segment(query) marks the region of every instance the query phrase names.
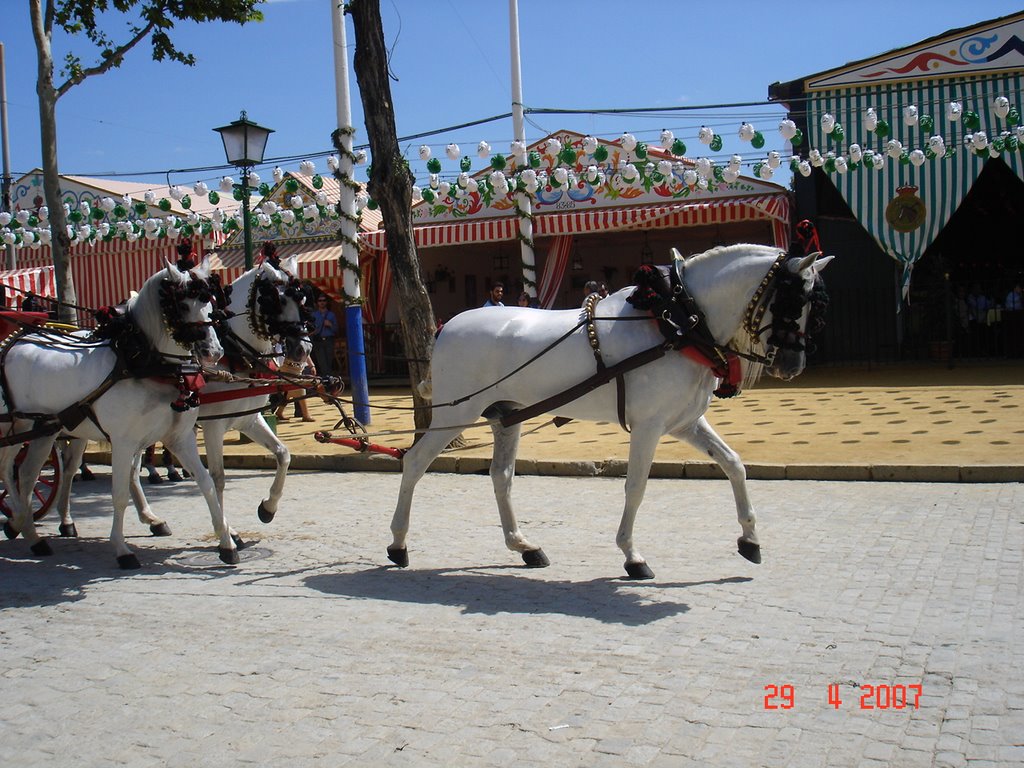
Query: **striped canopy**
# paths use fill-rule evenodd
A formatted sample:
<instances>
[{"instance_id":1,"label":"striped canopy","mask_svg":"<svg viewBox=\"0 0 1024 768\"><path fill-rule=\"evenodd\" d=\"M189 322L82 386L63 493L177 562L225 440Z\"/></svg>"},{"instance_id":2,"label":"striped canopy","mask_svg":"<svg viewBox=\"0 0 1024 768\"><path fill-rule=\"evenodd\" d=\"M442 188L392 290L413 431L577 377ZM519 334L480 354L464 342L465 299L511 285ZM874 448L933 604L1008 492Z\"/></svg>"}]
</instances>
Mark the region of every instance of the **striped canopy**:
<instances>
[{"instance_id":1,"label":"striped canopy","mask_svg":"<svg viewBox=\"0 0 1024 768\"><path fill-rule=\"evenodd\" d=\"M906 105L916 105L920 113L934 118L933 134L943 136L946 146L957 149L955 156L927 160L919 167L888 158L881 172L864 166L844 173L833 173L829 176L861 224L885 252L903 265L903 293L908 291L912 269L956 211L988 162L1005 162L1018 177L1024 180L1024 159L1020 152L1003 151L999 159L980 157L964 145L965 129L961 121L947 121L946 106L952 101L961 101L964 111L976 111L989 138L996 138L1008 125L995 117L990 107L994 98L1003 94L1018 102L1024 81L1021 75L981 76L964 79L928 80L883 87L859 87L811 94L807 112L810 146L845 153L853 142L864 148L884 153L888 139L898 139L907 150L924 149L928 135L918 126L907 126L902 111ZM864 116L869 106L892 127L892 135L881 139L864 128ZM836 148L821 126L821 115L831 113L846 131L845 145ZM906 225L900 221L901 203L910 217Z\"/></svg>"}]
</instances>

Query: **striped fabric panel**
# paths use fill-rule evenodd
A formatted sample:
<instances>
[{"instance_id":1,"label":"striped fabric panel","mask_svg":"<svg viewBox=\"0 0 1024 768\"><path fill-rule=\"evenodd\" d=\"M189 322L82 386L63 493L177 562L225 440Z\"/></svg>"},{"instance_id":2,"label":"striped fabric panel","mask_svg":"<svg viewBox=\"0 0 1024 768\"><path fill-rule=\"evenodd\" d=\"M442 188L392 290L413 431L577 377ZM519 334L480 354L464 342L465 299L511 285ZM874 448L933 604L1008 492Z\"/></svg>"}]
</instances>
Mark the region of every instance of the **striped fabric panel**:
<instances>
[{"instance_id":1,"label":"striped fabric panel","mask_svg":"<svg viewBox=\"0 0 1024 768\"><path fill-rule=\"evenodd\" d=\"M538 291L538 307L546 309L551 308L558 295L569 261L573 239L571 235L560 235L553 240L546 257Z\"/></svg>"},{"instance_id":2,"label":"striped fabric panel","mask_svg":"<svg viewBox=\"0 0 1024 768\"><path fill-rule=\"evenodd\" d=\"M955 147L958 153L952 158L928 160L919 168L888 159L884 171L865 168L829 176L860 222L883 250L903 265L903 291L906 296L914 263L921 257L957 209L989 159L979 157L964 147L965 130L962 122L950 123L946 117L946 105L953 100L961 101L964 111L976 111L981 118L982 128L991 139L1009 127L992 113L991 105L996 96L1006 95L1013 104L1019 104L1024 77L1020 73L1001 76L922 81L904 84L898 91L866 87L816 94L808 107L809 146L846 153L850 144L857 143L863 148L882 152L890 138L899 139L907 150L925 149L927 136L918 126L907 126L903 114L903 108L914 103L921 115L932 115L935 124L934 133L943 136L947 147ZM927 211L924 224L909 233L901 233L891 227L885 219L886 208L902 188L914 186ZM885 119L892 129L891 135L882 140L864 130L863 115L868 107L873 107L880 119ZM829 111L845 127L845 143L837 148L821 129L820 116ZM1001 158L1020 178L1024 179L1024 160L1019 152L1003 152Z\"/></svg>"},{"instance_id":3,"label":"striped fabric panel","mask_svg":"<svg viewBox=\"0 0 1024 768\"><path fill-rule=\"evenodd\" d=\"M40 266L4 271L0 271L0 283L11 289L7 293L7 306L15 306L20 304L20 299L25 293L30 291L39 296L51 298L56 298L56 284L53 266Z\"/></svg>"}]
</instances>

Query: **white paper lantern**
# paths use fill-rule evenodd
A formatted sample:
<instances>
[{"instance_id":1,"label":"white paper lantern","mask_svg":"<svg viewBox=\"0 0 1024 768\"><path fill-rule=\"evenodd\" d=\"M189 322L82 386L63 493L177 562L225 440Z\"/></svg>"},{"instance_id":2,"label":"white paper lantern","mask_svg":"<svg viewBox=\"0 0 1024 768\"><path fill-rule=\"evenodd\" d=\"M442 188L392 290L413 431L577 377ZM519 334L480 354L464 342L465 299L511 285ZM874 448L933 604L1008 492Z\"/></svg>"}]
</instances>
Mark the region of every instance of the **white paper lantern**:
<instances>
[{"instance_id":1,"label":"white paper lantern","mask_svg":"<svg viewBox=\"0 0 1024 768\"><path fill-rule=\"evenodd\" d=\"M732 183L736 181L739 175L739 169L732 166L728 166L723 171L723 180L727 183Z\"/></svg>"},{"instance_id":2,"label":"white paper lantern","mask_svg":"<svg viewBox=\"0 0 1024 768\"><path fill-rule=\"evenodd\" d=\"M788 141L792 139L796 136L797 127L795 122L790 119L784 119L779 124L778 129L780 134L784 140Z\"/></svg>"},{"instance_id":3,"label":"white paper lantern","mask_svg":"<svg viewBox=\"0 0 1024 768\"><path fill-rule=\"evenodd\" d=\"M279 166L275 166L272 172L272 177L274 181L275 185L279 184L283 181L284 177L284 171Z\"/></svg>"},{"instance_id":4,"label":"white paper lantern","mask_svg":"<svg viewBox=\"0 0 1024 768\"><path fill-rule=\"evenodd\" d=\"M227 194L231 194L235 183L233 178L229 176L225 176L220 180L219 185L221 192Z\"/></svg>"},{"instance_id":5,"label":"white paper lantern","mask_svg":"<svg viewBox=\"0 0 1024 768\"><path fill-rule=\"evenodd\" d=\"M315 164L310 160L304 160L299 163L299 171L302 175L311 176L315 174L316 170Z\"/></svg>"},{"instance_id":6,"label":"white paper lantern","mask_svg":"<svg viewBox=\"0 0 1024 768\"><path fill-rule=\"evenodd\" d=\"M511 142L510 149L512 154L519 165L525 164L527 159L527 151L526 146L522 141L516 140Z\"/></svg>"},{"instance_id":7,"label":"white paper lantern","mask_svg":"<svg viewBox=\"0 0 1024 768\"><path fill-rule=\"evenodd\" d=\"M896 139L890 139L886 146L886 152L888 156L894 159L898 159L902 155L903 149L902 143Z\"/></svg>"},{"instance_id":8,"label":"white paper lantern","mask_svg":"<svg viewBox=\"0 0 1024 768\"><path fill-rule=\"evenodd\" d=\"M864 129L870 132L874 132L877 127L877 114L874 108L868 107L864 114Z\"/></svg>"},{"instance_id":9,"label":"white paper lantern","mask_svg":"<svg viewBox=\"0 0 1024 768\"><path fill-rule=\"evenodd\" d=\"M477 153L480 158L488 158L491 152L491 148L487 141L480 141L477 146Z\"/></svg>"},{"instance_id":10,"label":"white paper lantern","mask_svg":"<svg viewBox=\"0 0 1024 768\"><path fill-rule=\"evenodd\" d=\"M840 174L845 174L848 169L848 164L847 159L843 156L837 156L834 161L836 172Z\"/></svg>"},{"instance_id":11,"label":"white paper lantern","mask_svg":"<svg viewBox=\"0 0 1024 768\"><path fill-rule=\"evenodd\" d=\"M705 145L710 145L713 140L715 135L712 129L711 129L706 126L702 126L698 132L698 140Z\"/></svg>"},{"instance_id":12,"label":"white paper lantern","mask_svg":"<svg viewBox=\"0 0 1024 768\"><path fill-rule=\"evenodd\" d=\"M441 200L448 196L450 191L451 187L450 183L446 181L439 182L438 191L438 195Z\"/></svg>"},{"instance_id":13,"label":"white paper lantern","mask_svg":"<svg viewBox=\"0 0 1024 768\"><path fill-rule=\"evenodd\" d=\"M997 96L993 103L993 111L998 118L1002 119L1008 116L1010 105L1009 100L1004 96Z\"/></svg>"},{"instance_id":14,"label":"white paper lantern","mask_svg":"<svg viewBox=\"0 0 1024 768\"><path fill-rule=\"evenodd\" d=\"M419 147L419 156L422 161L426 161L430 159L432 153L431 146L424 144Z\"/></svg>"},{"instance_id":15,"label":"white paper lantern","mask_svg":"<svg viewBox=\"0 0 1024 768\"><path fill-rule=\"evenodd\" d=\"M805 177L809 177L812 172L812 165L806 160L802 160L798 166L798 170L801 175Z\"/></svg>"},{"instance_id":16,"label":"white paper lantern","mask_svg":"<svg viewBox=\"0 0 1024 768\"><path fill-rule=\"evenodd\" d=\"M908 105L903 109L904 122L909 126L914 126L918 124L919 119L918 108L914 105Z\"/></svg>"},{"instance_id":17,"label":"white paper lantern","mask_svg":"<svg viewBox=\"0 0 1024 768\"><path fill-rule=\"evenodd\" d=\"M547 155L548 154L557 157L562 148L561 142L553 137L548 139L545 145Z\"/></svg>"},{"instance_id":18,"label":"white paper lantern","mask_svg":"<svg viewBox=\"0 0 1024 768\"><path fill-rule=\"evenodd\" d=\"M664 177L668 177L672 175L672 162L668 160L664 159L657 162L657 172Z\"/></svg>"},{"instance_id":19,"label":"white paper lantern","mask_svg":"<svg viewBox=\"0 0 1024 768\"><path fill-rule=\"evenodd\" d=\"M208 185L201 181L197 181L193 187L193 194L199 197L206 197L209 191Z\"/></svg>"},{"instance_id":20,"label":"white paper lantern","mask_svg":"<svg viewBox=\"0 0 1024 768\"><path fill-rule=\"evenodd\" d=\"M772 178L774 171L767 163L763 163L760 167L758 171L758 175L761 179L765 180L769 180Z\"/></svg>"},{"instance_id":21,"label":"white paper lantern","mask_svg":"<svg viewBox=\"0 0 1024 768\"><path fill-rule=\"evenodd\" d=\"M457 160L460 158L461 152L459 145L455 143L449 143L446 147L446 156L451 160Z\"/></svg>"},{"instance_id":22,"label":"white paper lantern","mask_svg":"<svg viewBox=\"0 0 1024 768\"><path fill-rule=\"evenodd\" d=\"M915 167L920 167L927 160L925 153L919 149L914 149L909 154L910 163Z\"/></svg>"},{"instance_id":23,"label":"white paper lantern","mask_svg":"<svg viewBox=\"0 0 1024 768\"><path fill-rule=\"evenodd\" d=\"M728 166L737 170L741 167L742 163L742 156L737 154L733 154L729 161Z\"/></svg>"},{"instance_id":24,"label":"white paper lantern","mask_svg":"<svg viewBox=\"0 0 1024 768\"><path fill-rule=\"evenodd\" d=\"M696 185L697 180L698 176L697 172L691 168L684 171L683 176L683 180L686 185L691 187Z\"/></svg>"},{"instance_id":25,"label":"white paper lantern","mask_svg":"<svg viewBox=\"0 0 1024 768\"><path fill-rule=\"evenodd\" d=\"M955 122L959 120L962 112L962 104L958 101L952 101L947 104L946 113L948 121Z\"/></svg>"},{"instance_id":26,"label":"white paper lantern","mask_svg":"<svg viewBox=\"0 0 1024 768\"><path fill-rule=\"evenodd\" d=\"M663 129L660 134L659 139L660 145L663 149L668 150L671 148L675 140L675 137L672 131L667 129Z\"/></svg>"},{"instance_id":27,"label":"white paper lantern","mask_svg":"<svg viewBox=\"0 0 1024 768\"><path fill-rule=\"evenodd\" d=\"M854 163L861 163L863 156L862 147L858 144L854 143L849 146L849 153L850 161Z\"/></svg>"},{"instance_id":28,"label":"white paper lantern","mask_svg":"<svg viewBox=\"0 0 1024 768\"><path fill-rule=\"evenodd\" d=\"M754 138L755 131L754 127L750 124L746 122L743 122L740 127L738 133L739 138L744 141L750 141Z\"/></svg>"},{"instance_id":29,"label":"white paper lantern","mask_svg":"<svg viewBox=\"0 0 1024 768\"><path fill-rule=\"evenodd\" d=\"M250 172L248 186L251 188L255 188L259 186L261 182L261 178L258 173L254 172Z\"/></svg>"},{"instance_id":30,"label":"white paper lantern","mask_svg":"<svg viewBox=\"0 0 1024 768\"><path fill-rule=\"evenodd\" d=\"M817 167L821 167L824 163L824 159L818 149L811 149L808 154L808 159L812 166Z\"/></svg>"},{"instance_id":31,"label":"white paper lantern","mask_svg":"<svg viewBox=\"0 0 1024 768\"><path fill-rule=\"evenodd\" d=\"M988 137L984 131L978 131L973 134L972 141L973 147L978 150L984 150L989 144Z\"/></svg>"},{"instance_id":32,"label":"white paper lantern","mask_svg":"<svg viewBox=\"0 0 1024 768\"><path fill-rule=\"evenodd\" d=\"M826 134L830 134L834 130L836 121L834 116L830 113L825 112L820 119L821 130Z\"/></svg>"}]
</instances>

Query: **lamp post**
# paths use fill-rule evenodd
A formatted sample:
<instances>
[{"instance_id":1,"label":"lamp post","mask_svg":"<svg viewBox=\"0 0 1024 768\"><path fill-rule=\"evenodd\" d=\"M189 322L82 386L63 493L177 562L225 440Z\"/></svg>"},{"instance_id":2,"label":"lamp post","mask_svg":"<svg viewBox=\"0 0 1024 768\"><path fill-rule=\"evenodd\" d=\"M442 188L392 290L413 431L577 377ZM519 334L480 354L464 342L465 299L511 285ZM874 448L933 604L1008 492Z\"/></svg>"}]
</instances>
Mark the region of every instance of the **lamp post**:
<instances>
[{"instance_id":1,"label":"lamp post","mask_svg":"<svg viewBox=\"0 0 1024 768\"><path fill-rule=\"evenodd\" d=\"M244 109L238 119L225 126L213 129L220 134L223 141L226 156L229 163L241 169L241 183L240 187L243 221L245 270L251 269L253 264L251 226L249 218L249 176L251 167L262 163L268 138L273 129L263 127L249 120Z\"/></svg>"}]
</instances>

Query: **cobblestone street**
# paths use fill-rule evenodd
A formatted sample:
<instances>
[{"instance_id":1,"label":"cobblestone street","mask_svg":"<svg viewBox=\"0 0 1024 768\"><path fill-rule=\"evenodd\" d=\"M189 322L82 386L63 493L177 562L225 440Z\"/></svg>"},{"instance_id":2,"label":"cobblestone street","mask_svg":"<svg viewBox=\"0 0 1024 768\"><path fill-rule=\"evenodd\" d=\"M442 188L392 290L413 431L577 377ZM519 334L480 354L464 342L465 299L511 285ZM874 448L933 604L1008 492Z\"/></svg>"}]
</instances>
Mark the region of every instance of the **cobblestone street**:
<instances>
[{"instance_id":1,"label":"cobblestone street","mask_svg":"<svg viewBox=\"0 0 1024 768\"><path fill-rule=\"evenodd\" d=\"M253 544L235 569L220 566L202 498L190 482L146 487L156 513L167 519L175 535L152 539L132 516L125 526L144 566L140 572L119 572L108 544L109 473L101 467L97 482L75 485L79 541L53 539L55 557L33 560L22 540L0 541L0 693L5 766L217 766L252 765L409 766L1007 766L1024 764L1023 485L753 481L765 564L755 567L734 553L738 527L728 483L710 480L652 480L636 523L637 542L656 574L654 581L627 582L614 538L622 503L622 479L527 476L515 480L521 528L552 560L549 569L527 569L504 547L488 477L431 473L421 482L413 508L408 570L389 568L384 555L399 475L388 473L292 473L275 522L259 524L254 511L271 478L267 472L232 470L226 493L230 521ZM55 533L52 514L42 528Z\"/></svg>"}]
</instances>

